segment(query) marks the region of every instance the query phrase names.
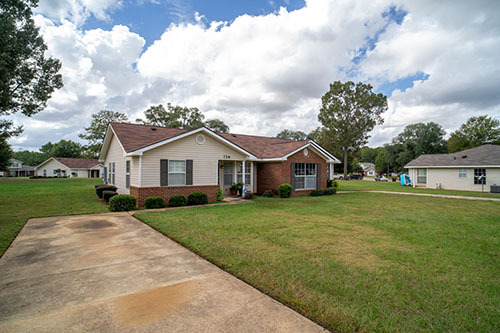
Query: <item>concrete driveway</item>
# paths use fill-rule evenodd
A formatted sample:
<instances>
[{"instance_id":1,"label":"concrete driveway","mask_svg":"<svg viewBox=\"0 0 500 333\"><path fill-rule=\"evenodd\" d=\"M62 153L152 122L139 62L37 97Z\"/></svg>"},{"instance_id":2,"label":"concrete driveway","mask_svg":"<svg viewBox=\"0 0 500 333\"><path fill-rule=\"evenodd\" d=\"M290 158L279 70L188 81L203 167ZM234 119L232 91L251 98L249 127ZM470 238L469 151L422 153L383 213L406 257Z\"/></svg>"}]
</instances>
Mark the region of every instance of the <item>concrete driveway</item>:
<instances>
[{"instance_id":1,"label":"concrete driveway","mask_svg":"<svg viewBox=\"0 0 500 333\"><path fill-rule=\"evenodd\" d=\"M0 261L0 332L194 332L313 332L324 331L321 327L204 260L125 213L31 219Z\"/></svg>"}]
</instances>

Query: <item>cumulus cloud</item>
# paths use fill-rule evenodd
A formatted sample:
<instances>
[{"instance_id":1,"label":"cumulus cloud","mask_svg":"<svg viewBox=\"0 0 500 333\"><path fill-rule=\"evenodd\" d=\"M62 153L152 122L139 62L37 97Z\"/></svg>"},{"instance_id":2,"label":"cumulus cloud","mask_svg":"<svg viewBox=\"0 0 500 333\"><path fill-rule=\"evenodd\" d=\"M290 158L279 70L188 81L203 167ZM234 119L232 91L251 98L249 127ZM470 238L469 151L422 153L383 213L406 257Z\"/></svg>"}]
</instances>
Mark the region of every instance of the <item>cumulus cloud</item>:
<instances>
[{"instance_id":1,"label":"cumulus cloud","mask_svg":"<svg viewBox=\"0 0 500 333\"><path fill-rule=\"evenodd\" d=\"M41 14L51 19L59 22L63 20L69 20L77 25L81 25L92 15L99 20L110 21L109 11L120 7L122 4L122 0L67 0L63 1L57 0L40 0L38 7L33 11L36 13Z\"/></svg>"}]
</instances>

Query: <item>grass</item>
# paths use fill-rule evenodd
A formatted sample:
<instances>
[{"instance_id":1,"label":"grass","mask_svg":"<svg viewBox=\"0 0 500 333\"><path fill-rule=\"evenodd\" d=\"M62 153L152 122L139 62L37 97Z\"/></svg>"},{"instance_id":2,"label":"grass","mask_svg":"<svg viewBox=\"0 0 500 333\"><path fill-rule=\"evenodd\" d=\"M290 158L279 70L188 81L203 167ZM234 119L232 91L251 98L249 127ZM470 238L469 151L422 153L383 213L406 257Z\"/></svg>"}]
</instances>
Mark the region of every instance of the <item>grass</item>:
<instances>
[{"instance_id":1,"label":"grass","mask_svg":"<svg viewBox=\"0 0 500 333\"><path fill-rule=\"evenodd\" d=\"M339 184L339 191L353 191L374 190L378 190L400 192L428 193L433 194L452 195L467 196L500 198L500 193L479 192L450 190L445 190L422 188L407 186L401 186L399 182L380 182L370 181L352 180L348 181L340 180L336 180ZM489 190L489 186L485 186L485 190Z\"/></svg>"},{"instance_id":2,"label":"grass","mask_svg":"<svg viewBox=\"0 0 500 333\"><path fill-rule=\"evenodd\" d=\"M255 204L207 207L135 214L141 220L221 267L330 330L343 332L360 331L500 331L500 203L373 193L352 193L327 197L261 198L255 199ZM392 205L380 205L388 201Z\"/></svg>"},{"instance_id":3,"label":"grass","mask_svg":"<svg viewBox=\"0 0 500 333\"><path fill-rule=\"evenodd\" d=\"M95 196L94 185L103 182L99 179L68 178L64 179L32 179L5 178L0 180L0 256L2 255L29 218L38 217L57 216L79 214L107 212L108 208Z\"/></svg>"}]
</instances>

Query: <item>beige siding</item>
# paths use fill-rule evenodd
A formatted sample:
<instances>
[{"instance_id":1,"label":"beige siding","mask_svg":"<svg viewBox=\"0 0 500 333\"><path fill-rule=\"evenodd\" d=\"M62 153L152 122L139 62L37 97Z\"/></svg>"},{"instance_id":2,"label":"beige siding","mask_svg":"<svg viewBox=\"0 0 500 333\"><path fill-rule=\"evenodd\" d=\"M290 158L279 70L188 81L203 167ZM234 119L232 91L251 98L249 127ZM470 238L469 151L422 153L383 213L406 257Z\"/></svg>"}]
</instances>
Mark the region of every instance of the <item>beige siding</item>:
<instances>
[{"instance_id":1,"label":"beige siding","mask_svg":"<svg viewBox=\"0 0 500 333\"><path fill-rule=\"evenodd\" d=\"M194 134L162 146L151 150L144 153L142 159L142 187L153 186L160 186L160 159L179 160L193 159L193 185L217 185L218 164L218 160L242 160L246 157L235 150L204 134L206 141L204 144L200 145L195 142L195 138L198 133Z\"/></svg>"},{"instance_id":2,"label":"beige siding","mask_svg":"<svg viewBox=\"0 0 500 333\"><path fill-rule=\"evenodd\" d=\"M88 178L88 169L82 170L84 169L72 169L72 172L76 172L77 173L77 177L80 178Z\"/></svg>"},{"instance_id":3,"label":"beige siding","mask_svg":"<svg viewBox=\"0 0 500 333\"><path fill-rule=\"evenodd\" d=\"M123 194L129 194L129 190L125 186L125 176L126 160L130 160L130 157L124 157L124 152L115 136L111 140L109 148L106 157L105 161L104 166L108 168L108 174L109 176L109 163L115 163L115 181L114 185L118 188L116 192ZM111 181L108 177L108 183L111 183Z\"/></svg>"},{"instance_id":4,"label":"beige siding","mask_svg":"<svg viewBox=\"0 0 500 333\"><path fill-rule=\"evenodd\" d=\"M68 168L59 162L55 160L50 160L49 162L37 168L36 173L37 176L42 176L44 175L43 170L46 170L46 176L50 177L55 176L54 170L60 169L61 170L65 170L66 172L65 176L71 177L71 169ZM61 175L63 175L62 172Z\"/></svg>"},{"instance_id":5,"label":"beige siding","mask_svg":"<svg viewBox=\"0 0 500 333\"><path fill-rule=\"evenodd\" d=\"M138 178L139 172L139 157L132 157L130 169L131 176L130 174L131 179L130 182L131 182L131 186L135 186L138 187L139 185L139 176Z\"/></svg>"},{"instance_id":6,"label":"beige siding","mask_svg":"<svg viewBox=\"0 0 500 333\"><path fill-rule=\"evenodd\" d=\"M466 178L459 178L459 168L427 168L427 188L435 188L470 191L481 191L482 187L481 184L474 184L474 168L462 168L467 170ZM490 192L490 186L494 184L500 185L500 168L486 168L486 183L484 186L484 192ZM416 182L416 176L417 174L416 169L410 169L409 173L412 178L412 182Z\"/></svg>"}]
</instances>

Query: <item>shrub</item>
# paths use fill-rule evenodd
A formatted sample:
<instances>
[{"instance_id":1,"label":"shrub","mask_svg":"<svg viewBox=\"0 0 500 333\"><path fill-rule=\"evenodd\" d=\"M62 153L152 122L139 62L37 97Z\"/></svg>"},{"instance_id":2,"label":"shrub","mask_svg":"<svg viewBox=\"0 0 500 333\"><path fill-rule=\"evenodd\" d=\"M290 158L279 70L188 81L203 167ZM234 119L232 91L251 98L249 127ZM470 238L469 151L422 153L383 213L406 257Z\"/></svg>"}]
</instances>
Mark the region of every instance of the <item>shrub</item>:
<instances>
[{"instance_id":1,"label":"shrub","mask_svg":"<svg viewBox=\"0 0 500 333\"><path fill-rule=\"evenodd\" d=\"M146 198L144 207L147 209L149 209L163 208L166 206L163 198L159 197L155 196L157 197L150 197Z\"/></svg>"},{"instance_id":2,"label":"shrub","mask_svg":"<svg viewBox=\"0 0 500 333\"><path fill-rule=\"evenodd\" d=\"M114 195L109 201L109 207L110 211L116 212L123 211L127 211L135 209L136 205L136 199L134 196L128 195Z\"/></svg>"},{"instance_id":3,"label":"shrub","mask_svg":"<svg viewBox=\"0 0 500 333\"><path fill-rule=\"evenodd\" d=\"M247 192L244 197L244 199L252 199L253 197L253 193L251 192Z\"/></svg>"},{"instance_id":4,"label":"shrub","mask_svg":"<svg viewBox=\"0 0 500 333\"><path fill-rule=\"evenodd\" d=\"M337 180L333 180L332 182L332 186L330 186L337 189L339 185L338 186L338 181Z\"/></svg>"},{"instance_id":5,"label":"shrub","mask_svg":"<svg viewBox=\"0 0 500 333\"><path fill-rule=\"evenodd\" d=\"M265 197L273 197L274 195L273 191L271 190L265 190L262 195Z\"/></svg>"},{"instance_id":6,"label":"shrub","mask_svg":"<svg viewBox=\"0 0 500 333\"><path fill-rule=\"evenodd\" d=\"M337 188L333 187L329 188L330 192L331 190L331 195L336 194L337 190Z\"/></svg>"},{"instance_id":7,"label":"shrub","mask_svg":"<svg viewBox=\"0 0 500 333\"><path fill-rule=\"evenodd\" d=\"M332 187L330 187L323 190L323 195L332 195L336 193L336 188Z\"/></svg>"},{"instance_id":8,"label":"shrub","mask_svg":"<svg viewBox=\"0 0 500 333\"><path fill-rule=\"evenodd\" d=\"M292 192L293 188L290 184L282 184L278 187L278 191L281 198L287 198L291 197Z\"/></svg>"},{"instance_id":9,"label":"shrub","mask_svg":"<svg viewBox=\"0 0 500 333\"><path fill-rule=\"evenodd\" d=\"M324 194L323 191L324 190L318 189L314 189L316 190L312 190L310 194L312 196L322 196Z\"/></svg>"},{"instance_id":10,"label":"shrub","mask_svg":"<svg viewBox=\"0 0 500 333\"><path fill-rule=\"evenodd\" d=\"M185 197L181 195L175 195L170 198L168 204L169 207L173 207L186 206L187 202L187 201Z\"/></svg>"},{"instance_id":11,"label":"shrub","mask_svg":"<svg viewBox=\"0 0 500 333\"><path fill-rule=\"evenodd\" d=\"M98 197L102 199L103 198L102 193L104 191L116 191L117 189L118 188L112 185L101 185L97 187L96 186L95 190Z\"/></svg>"},{"instance_id":12,"label":"shrub","mask_svg":"<svg viewBox=\"0 0 500 333\"><path fill-rule=\"evenodd\" d=\"M208 196L206 193L200 192L195 192L188 195L187 204L190 205L200 205L207 204L208 202Z\"/></svg>"},{"instance_id":13,"label":"shrub","mask_svg":"<svg viewBox=\"0 0 500 333\"><path fill-rule=\"evenodd\" d=\"M218 201L222 201L224 198L224 196L222 190L219 188L217 191L217 196L216 200Z\"/></svg>"},{"instance_id":14,"label":"shrub","mask_svg":"<svg viewBox=\"0 0 500 333\"><path fill-rule=\"evenodd\" d=\"M114 196L118 195L118 193L114 191L110 191L106 190L102 192L102 197L104 201L108 203L110 199Z\"/></svg>"}]
</instances>

